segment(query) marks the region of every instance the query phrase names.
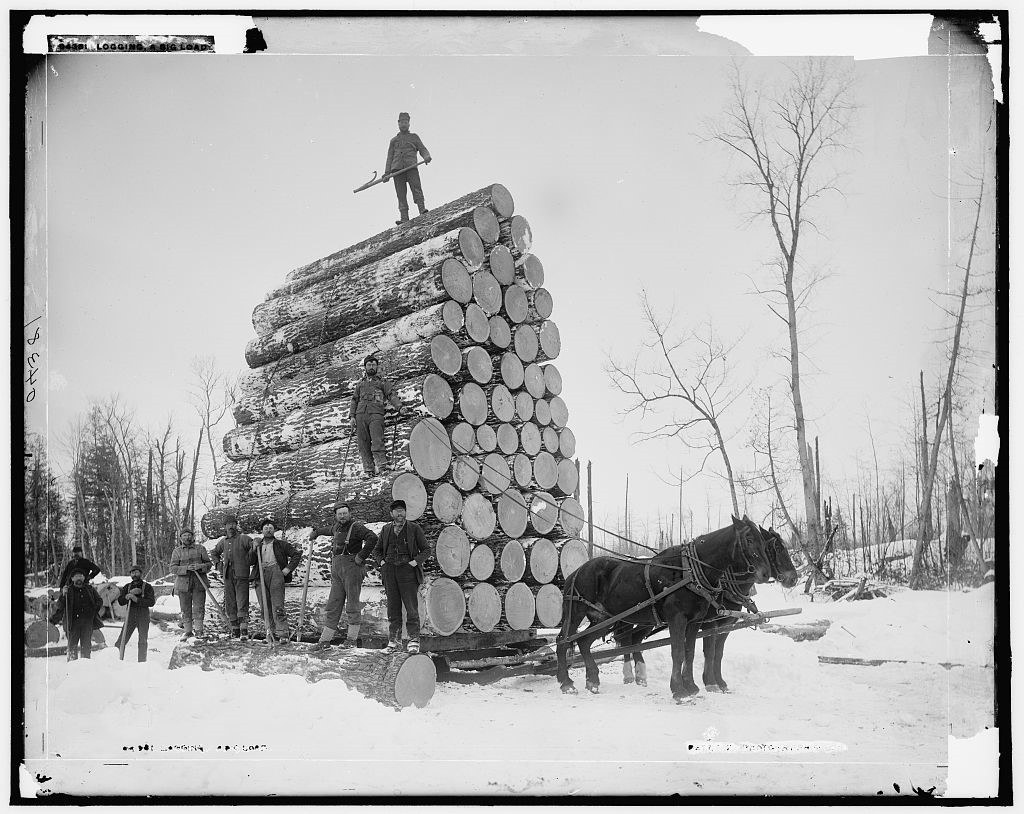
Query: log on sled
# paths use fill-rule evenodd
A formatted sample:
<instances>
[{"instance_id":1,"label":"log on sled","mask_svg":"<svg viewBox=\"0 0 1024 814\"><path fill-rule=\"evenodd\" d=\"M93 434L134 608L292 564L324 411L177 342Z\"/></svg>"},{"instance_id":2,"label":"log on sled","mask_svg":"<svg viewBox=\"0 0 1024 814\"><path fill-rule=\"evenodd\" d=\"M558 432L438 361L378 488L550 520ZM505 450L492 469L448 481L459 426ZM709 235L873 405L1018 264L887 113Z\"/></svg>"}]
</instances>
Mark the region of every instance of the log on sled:
<instances>
[{"instance_id":1,"label":"log on sled","mask_svg":"<svg viewBox=\"0 0 1024 814\"><path fill-rule=\"evenodd\" d=\"M336 648L313 654L310 645L296 644L278 647L232 641L198 644L180 644L175 647L168 666L170 670L195 665L206 671L226 671L260 676L283 675L300 675L311 684L323 680L340 680L366 697L397 710L408 706L425 707L433 695L436 685L436 671L432 660L424 655L361 649L344 651Z\"/></svg>"}]
</instances>

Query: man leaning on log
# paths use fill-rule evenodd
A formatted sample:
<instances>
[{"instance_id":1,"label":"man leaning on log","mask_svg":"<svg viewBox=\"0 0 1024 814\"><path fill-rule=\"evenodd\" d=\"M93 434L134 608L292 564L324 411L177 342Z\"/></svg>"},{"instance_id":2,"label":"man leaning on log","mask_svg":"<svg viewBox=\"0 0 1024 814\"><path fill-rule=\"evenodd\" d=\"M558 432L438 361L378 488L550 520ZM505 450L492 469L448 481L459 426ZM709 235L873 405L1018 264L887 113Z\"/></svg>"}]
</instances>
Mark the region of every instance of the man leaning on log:
<instances>
[{"instance_id":1,"label":"man leaning on log","mask_svg":"<svg viewBox=\"0 0 1024 814\"><path fill-rule=\"evenodd\" d=\"M249 595L250 570L256 562L256 555L252 539L248 535L239 532L237 518L232 515L226 515L223 521L225 534L210 553L213 561L220 571L224 582L224 603L230 626L231 637L248 641Z\"/></svg>"},{"instance_id":2,"label":"man leaning on log","mask_svg":"<svg viewBox=\"0 0 1024 814\"><path fill-rule=\"evenodd\" d=\"M416 523L406 520L406 502L397 498L390 505L392 521L384 526L369 559L381 563L381 575L386 595L389 627L389 642L385 650L392 651L399 649L403 604L407 619L407 632L409 637L408 652L418 654L420 647L419 639L418 586L424 581L423 564L430 550L423 531ZM361 566L364 558L356 556L355 562Z\"/></svg>"},{"instance_id":3,"label":"man leaning on log","mask_svg":"<svg viewBox=\"0 0 1024 814\"><path fill-rule=\"evenodd\" d=\"M344 612L347 624L347 637L341 645L344 649L355 647L360 628L362 604L360 600L361 587L367 571L363 563L377 541L377 535L352 517L348 504L342 502L335 505L335 523L331 526L312 529L309 540L322 536L332 536L331 589L323 614L323 627L319 641L312 649L318 651L328 649L339 627Z\"/></svg>"},{"instance_id":4,"label":"man leaning on log","mask_svg":"<svg viewBox=\"0 0 1024 814\"><path fill-rule=\"evenodd\" d=\"M353 389L350 406L351 426L350 430L356 433L364 474L368 477L386 473L389 468L384 442L385 402L389 403L402 415L404 410L391 382L377 375L379 361L372 353L364 359L364 377L358 381Z\"/></svg>"}]
</instances>

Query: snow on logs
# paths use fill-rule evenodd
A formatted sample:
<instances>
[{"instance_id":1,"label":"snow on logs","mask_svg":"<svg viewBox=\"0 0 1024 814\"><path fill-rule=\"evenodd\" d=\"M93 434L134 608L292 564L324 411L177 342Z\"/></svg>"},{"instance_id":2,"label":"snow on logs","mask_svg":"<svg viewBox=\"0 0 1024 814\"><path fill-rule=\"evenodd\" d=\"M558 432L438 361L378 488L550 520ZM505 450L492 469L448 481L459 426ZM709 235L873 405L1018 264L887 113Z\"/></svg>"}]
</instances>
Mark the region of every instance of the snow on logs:
<instances>
[{"instance_id":1,"label":"snow on logs","mask_svg":"<svg viewBox=\"0 0 1024 814\"><path fill-rule=\"evenodd\" d=\"M398 496L407 502L410 518L422 524L432 548L419 598L425 632L442 637L456 631L524 630L535 624L554 626L561 618L559 584L586 558L587 546L577 538L583 526L582 508L575 498L579 477L560 369L552 362L560 353L560 337L542 263L533 253L533 232L502 185L492 185L295 271L252 312L255 336L245 351L251 370L242 375L233 412L238 425L223 438L228 460L216 477L221 504L202 518L207 536L219 535L224 514L235 514L244 531L255 531L260 519L271 515L290 538L315 525L330 525L336 501L347 501L357 519L371 523L389 520L388 504ZM405 410L385 419L385 445L391 473L364 478L355 441L349 434L351 393L363 374L363 358L372 351ZM313 544L314 585L330 585L330 541L323 537Z\"/></svg>"}]
</instances>

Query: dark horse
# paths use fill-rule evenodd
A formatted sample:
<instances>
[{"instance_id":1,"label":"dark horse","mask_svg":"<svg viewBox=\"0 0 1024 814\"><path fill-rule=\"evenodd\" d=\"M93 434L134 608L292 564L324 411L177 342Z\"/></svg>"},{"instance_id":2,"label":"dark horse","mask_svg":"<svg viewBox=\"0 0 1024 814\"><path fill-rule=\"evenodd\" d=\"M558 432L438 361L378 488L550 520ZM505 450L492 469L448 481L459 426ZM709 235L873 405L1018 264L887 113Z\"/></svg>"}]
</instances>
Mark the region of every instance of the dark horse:
<instances>
[{"instance_id":1,"label":"dark horse","mask_svg":"<svg viewBox=\"0 0 1024 814\"><path fill-rule=\"evenodd\" d=\"M780 535L774 530L759 527L770 567L769 579L758 580L752 572L728 571L722 578L723 592L719 600L726 610L747 610L755 613L757 609L749 595L755 582L779 581L784 587L792 588L798 580L798 574ZM729 625L733 620L728 617L720 617L713 609L699 627L703 636L704 667L702 680L707 692L728 692L728 686L722 675L721 667L728 631L716 635L713 630ZM635 625L621 622L614 626L614 638L619 647L636 646L661 628ZM624 683L630 683L635 680L639 686L647 685L646 667L642 651L625 654L623 668ZM688 665L693 663L692 652L688 658Z\"/></svg>"},{"instance_id":2,"label":"dark horse","mask_svg":"<svg viewBox=\"0 0 1024 814\"><path fill-rule=\"evenodd\" d=\"M708 614L722 577L729 570L753 573L756 580L766 581L770 572L770 564L759 529L751 520L733 517L732 525L699 537L691 543L671 547L648 559L626 560L610 557L597 557L585 563L570 576L563 590L563 623L557 642L557 676L563 693L577 692L568 674L566 638L571 637L586 616L592 626L627 611L680 581L687 584L663 598L625 617L623 621L638 626L653 628L667 624L670 633L673 664L669 687L678 703L699 691L692 679L692 660L698 627ZM590 650L592 642L607 633L605 628L581 636L577 641L586 666L586 689L595 694L599 688L599 672Z\"/></svg>"}]
</instances>

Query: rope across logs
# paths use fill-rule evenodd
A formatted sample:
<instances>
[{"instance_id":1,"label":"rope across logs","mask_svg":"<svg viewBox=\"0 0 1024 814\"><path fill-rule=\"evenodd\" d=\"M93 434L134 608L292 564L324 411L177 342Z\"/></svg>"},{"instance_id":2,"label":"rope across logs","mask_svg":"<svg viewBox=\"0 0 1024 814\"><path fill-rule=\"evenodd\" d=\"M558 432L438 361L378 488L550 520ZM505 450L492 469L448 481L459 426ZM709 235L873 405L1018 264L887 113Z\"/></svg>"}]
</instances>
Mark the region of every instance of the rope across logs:
<instances>
[{"instance_id":1,"label":"rope across logs","mask_svg":"<svg viewBox=\"0 0 1024 814\"><path fill-rule=\"evenodd\" d=\"M169 670L195 665L206 671L217 671L269 676L286 674L299 675L311 683L327 680L340 680L348 687L377 702L396 709L412 706L423 707L428 704L436 689L436 670L429 656L377 650L345 650L335 649L321 653L311 653L310 645L298 644L288 648L253 648L247 644L229 640L200 645L180 644L175 647L168 666Z\"/></svg>"}]
</instances>

